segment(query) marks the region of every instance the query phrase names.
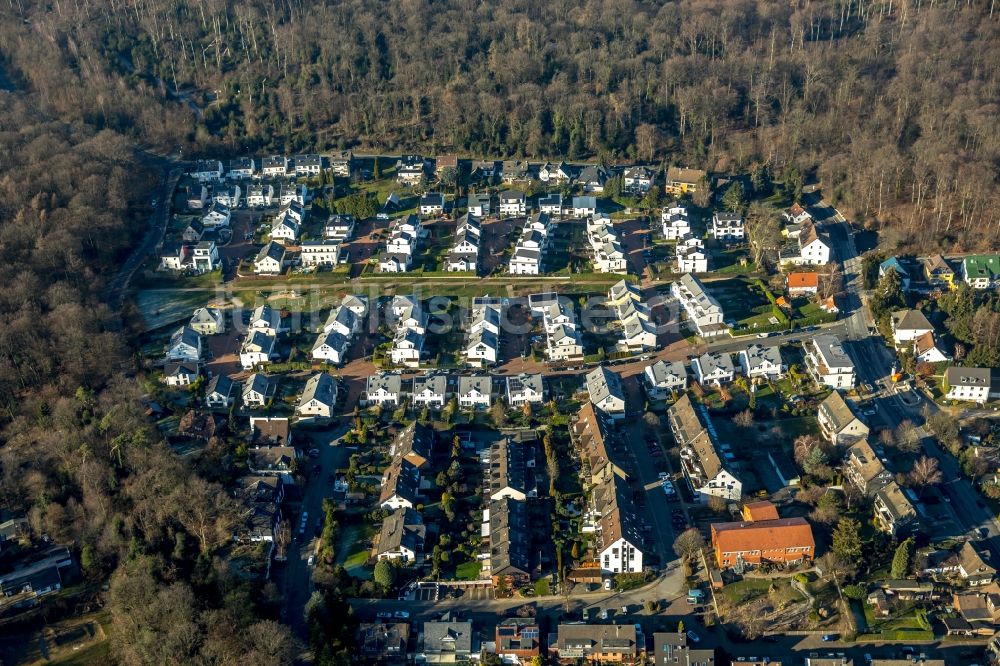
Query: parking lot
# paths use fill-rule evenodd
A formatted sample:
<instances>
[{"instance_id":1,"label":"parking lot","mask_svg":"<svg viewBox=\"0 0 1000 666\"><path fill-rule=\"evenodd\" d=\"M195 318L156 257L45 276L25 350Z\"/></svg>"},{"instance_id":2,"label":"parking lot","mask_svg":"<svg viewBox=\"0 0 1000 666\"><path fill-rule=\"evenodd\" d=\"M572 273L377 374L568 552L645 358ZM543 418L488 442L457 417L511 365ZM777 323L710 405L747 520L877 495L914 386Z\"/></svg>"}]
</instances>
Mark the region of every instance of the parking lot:
<instances>
[{"instance_id":1,"label":"parking lot","mask_svg":"<svg viewBox=\"0 0 1000 666\"><path fill-rule=\"evenodd\" d=\"M491 600L495 598L493 587L490 581L478 581L474 582L464 582L442 583L440 593L442 597L447 596L451 598L459 598L469 601L482 601Z\"/></svg>"}]
</instances>

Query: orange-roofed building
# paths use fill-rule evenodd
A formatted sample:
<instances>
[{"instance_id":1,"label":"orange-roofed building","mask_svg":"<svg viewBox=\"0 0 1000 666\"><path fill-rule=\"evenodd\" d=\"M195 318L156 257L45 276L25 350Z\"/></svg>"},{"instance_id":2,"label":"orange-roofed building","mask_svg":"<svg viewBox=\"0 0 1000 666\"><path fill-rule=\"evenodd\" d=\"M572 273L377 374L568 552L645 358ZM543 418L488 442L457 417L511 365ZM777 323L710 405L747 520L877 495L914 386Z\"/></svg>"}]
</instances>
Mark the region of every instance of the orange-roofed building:
<instances>
[{"instance_id":1,"label":"orange-roofed building","mask_svg":"<svg viewBox=\"0 0 1000 666\"><path fill-rule=\"evenodd\" d=\"M818 290L818 273L810 272L790 272L787 277L787 288L789 295L794 296L798 295L815 294Z\"/></svg>"},{"instance_id":2,"label":"orange-roofed building","mask_svg":"<svg viewBox=\"0 0 1000 666\"><path fill-rule=\"evenodd\" d=\"M755 567L765 563L791 565L813 560L815 553L815 543L810 524L802 517L780 519L722 523L716 523L711 526L713 548L718 566L723 569L738 567Z\"/></svg>"},{"instance_id":3,"label":"orange-roofed building","mask_svg":"<svg viewBox=\"0 0 1000 666\"><path fill-rule=\"evenodd\" d=\"M744 521L750 522L770 520L776 520L780 517L776 508L772 502L766 501L761 501L749 502L743 505L742 513Z\"/></svg>"}]
</instances>

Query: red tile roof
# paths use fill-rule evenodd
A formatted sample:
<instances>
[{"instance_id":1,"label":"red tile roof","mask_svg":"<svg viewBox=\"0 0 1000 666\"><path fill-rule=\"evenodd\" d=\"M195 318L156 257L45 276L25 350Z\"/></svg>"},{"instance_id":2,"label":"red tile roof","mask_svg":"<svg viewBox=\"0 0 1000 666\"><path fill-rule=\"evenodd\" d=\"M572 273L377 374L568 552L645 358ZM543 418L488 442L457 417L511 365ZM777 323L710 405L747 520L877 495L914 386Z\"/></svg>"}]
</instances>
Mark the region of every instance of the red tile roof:
<instances>
[{"instance_id":1,"label":"red tile roof","mask_svg":"<svg viewBox=\"0 0 1000 666\"><path fill-rule=\"evenodd\" d=\"M712 540L719 566L724 567L733 565L738 555L747 563L754 564L762 561L783 562L811 559L815 556L815 543L809 523L802 517L752 522L712 523Z\"/></svg>"},{"instance_id":2,"label":"red tile roof","mask_svg":"<svg viewBox=\"0 0 1000 666\"><path fill-rule=\"evenodd\" d=\"M743 516L745 520L751 522L755 521L776 520L780 518L776 507L769 501L757 501L744 504L743 511Z\"/></svg>"},{"instance_id":3,"label":"red tile roof","mask_svg":"<svg viewBox=\"0 0 1000 666\"><path fill-rule=\"evenodd\" d=\"M788 289L801 288L818 288L818 274L813 272L793 272L788 275L787 282Z\"/></svg>"}]
</instances>

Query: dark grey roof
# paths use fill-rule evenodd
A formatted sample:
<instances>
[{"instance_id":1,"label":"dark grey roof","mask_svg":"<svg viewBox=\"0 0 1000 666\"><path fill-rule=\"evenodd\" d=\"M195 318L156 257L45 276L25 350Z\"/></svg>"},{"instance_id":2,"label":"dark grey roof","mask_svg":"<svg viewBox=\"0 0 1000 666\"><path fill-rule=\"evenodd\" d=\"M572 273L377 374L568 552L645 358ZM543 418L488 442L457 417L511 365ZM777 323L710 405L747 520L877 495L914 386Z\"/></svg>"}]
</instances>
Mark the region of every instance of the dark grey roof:
<instances>
[{"instance_id":1,"label":"dark grey roof","mask_svg":"<svg viewBox=\"0 0 1000 666\"><path fill-rule=\"evenodd\" d=\"M424 652L431 654L443 652L460 654L469 654L472 649L472 621L454 622L434 622L428 621L423 624L424 642Z\"/></svg>"},{"instance_id":2,"label":"dark grey roof","mask_svg":"<svg viewBox=\"0 0 1000 666\"><path fill-rule=\"evenodd\" d=\"M320 373L313 376L307 381L300 400L300 405L308 402L314 399L328 406L332 406L336 400L337 391L335 381L329 374L324 373Z\"/></svg>"},{"instance_id":3,"label":"dark grey roof","mask_svg":"<svg viewBox=\"0 0 1000 666\"><path fill-rule=\"evenodd\" d=\"M500 500L491 501L489 505L490 559L490 567L492 575L529 574L531 570L530 553L531 536L529 527L527 507L524 501L505 498Z\"/></svg>"},{"instance_id":4,"label":"dark grey roof","mask_svg":"<svg viewBox=\"0 0 1000 666\"><path fill-rule=\"evenodd\" d=\"M235 383L226 375L220 374L214 376L208 383L206 389L206 395L212 395L214 392L227 397L231 396Z\"/></svg>"},{"instance_id":5,"label":"dark grey roof","mask_svg":"<svg viewBox=\"0 0 1000 666\"><path fill-rule=\"evenodd\" d=\"M447 376L440 374L433 374L431 375L424 375L418 376L413 379L413 391L414 395L421 393L426 387L432 394L444 396L447 389Z\"/></svg>"},{"instance_id":6,"label":"dark grey roof","mask_svg":"<svg viewBox=\"0 0 1000 666\"><path fill-rule=\"evenodd\" d=\"M517 375L508 375L506 378L507 388L509 393L521 393L526 387L541 395L544 391L543 376L539 373L522 373Z\"/></svg>"},{"instance_id":7,"label":"dark grey roof","mask_svg":"<svg viewBox=\"0 0 1000 666\"><path fill-rule=\"evenodd\" d=\"M248 380L244 388L243 394L245 395L252 391L259 393L265 396L272 395L276 387L276 383L269 377L261 373L253 373Z\"/></svg>"},{"instance_id":8,"label":"dark grey roof","mask_svg":"<svg viewBox=\"0 0 1000 666\"><path fill-rule=\"evenodd\" d=\"M197 363L189 362L179 362L175 363L167 363L164 368L164 376L173 376L183 374L198 375L199 371Z\"/></svg>"},{"instance_id":9,"label":"dark grey roof","mask_svg":"<svg viewBox=\"0 0 1000 666\"><path fill-rule=\"evenodd\" d=\"M586 384L591 402L595 403L600 403L610 396L625 400L625 395L622 386L620 376L606 367L602 366L593 370L586 375Z\"/></svg>"},{"instance_id":10,"label":"dark grey roof","mask_svg":"<svg viewBox=\"0 0 1000 666\"><path fill-rule=\"evenodd\" d=\"M946 383L952 387L956 386L977 387L989 387L991 384L992 369L986 368L962 367L954 366L946 369L945 376Z\"/></svg>"},{"instance_id":11,"label":"dark grey roof","mask_svg":"<svg viewBox=\"0 0 1000 666\"><path fill-rule=\"evenodd\" d=\"M507 488L527 495L533 488L533 476L529 470L534 467L535 455L535 445L533 440L519 441L514 441L510 438L504 438L490 446L488 468L488 491L491 495Z\"/></svg>"},{"instance_id":12,"label":"dark grey roof","mask_svg":"<svg viewBox=\"0 0 1000 666\"><path fill-rule=\"evenodd\" d=\"M274 259L275 261L282 262L284 258L285 250L283 246L273 241L271 241L261 249L256 258L256 261L259 262L266 258Z\"/></svg>"},{"instance_id":13,"label":"dark grey roof","mask_svg":"<svg viewBox=\"0 0 1000 666\"><path fill-rule=\"evenodd\" d=\"M472 375L470 376L463 376L459 377L458 389L460 395L464 395L474 390L478 391L481 395L492 396L492 378L487 375Z\"/></svg>"},{"instance_id":14,"label":"dark grey roof","mask_svg":"<svg viewBox=\"0 0 1000 666\"><path fill-rule=\"evenodd\" d=\"M422 552L426 533L426 528L421 514L412 508L406 507L395 511L384 520L378 545L378 553L382 554L398 550L402 546L418 554Z\"/></svg>"},{"instance_id":15,"label":"dark grey roof","mask_svg":"<svg viewBox=\"0 0 1000 666\"><path fill-rule=\"evenodd\" d=\"M420 202L420 206L444 206L444 195L436 192L428 192L421 197Z\"/></svg>"}]
</instances>

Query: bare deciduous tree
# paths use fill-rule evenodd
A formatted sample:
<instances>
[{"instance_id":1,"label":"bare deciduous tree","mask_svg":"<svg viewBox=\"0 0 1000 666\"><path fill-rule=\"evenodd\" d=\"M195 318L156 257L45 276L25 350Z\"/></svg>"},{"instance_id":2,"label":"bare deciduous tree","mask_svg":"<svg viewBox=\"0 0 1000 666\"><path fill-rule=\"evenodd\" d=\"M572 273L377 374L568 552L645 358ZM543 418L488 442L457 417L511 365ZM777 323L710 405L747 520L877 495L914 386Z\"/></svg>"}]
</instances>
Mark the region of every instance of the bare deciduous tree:
<instances>
[{"instance_id":1,"label":"bare deciduous tree","mask_svg":"<svg viewBox=\"0 0 1000 666\"><path fill-rule=\"evenodd\" d=\"M922 493L927 486L939 484L942 480L943 476L937 459L929 457L925 455L918 459L914 464L908 476L909 483L918 489Z\"/></svg>"}]
</instances>

